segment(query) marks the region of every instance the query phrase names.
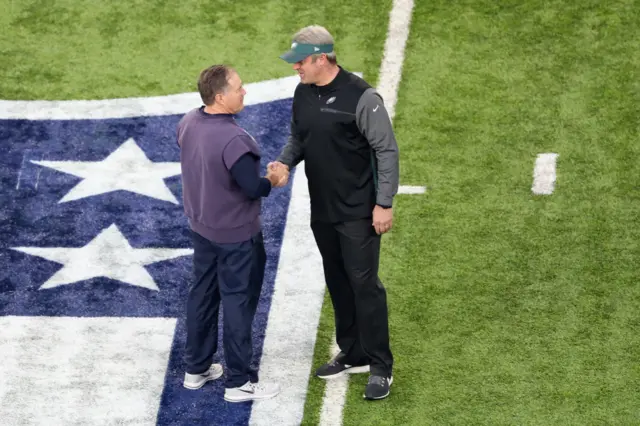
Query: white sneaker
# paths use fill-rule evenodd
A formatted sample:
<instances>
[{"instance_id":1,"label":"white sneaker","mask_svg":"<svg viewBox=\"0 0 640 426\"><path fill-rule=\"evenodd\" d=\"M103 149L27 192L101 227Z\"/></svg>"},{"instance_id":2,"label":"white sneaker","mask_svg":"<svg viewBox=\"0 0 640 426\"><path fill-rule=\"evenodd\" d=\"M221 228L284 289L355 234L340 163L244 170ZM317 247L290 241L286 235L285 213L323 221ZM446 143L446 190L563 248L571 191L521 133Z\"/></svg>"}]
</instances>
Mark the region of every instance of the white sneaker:
<instances>
[{"instance_id":1,"label":"white sneaker","mask_svg":"<svg viewBox=\"0 0 640 426\"><path fill-rule=\"evenodd\" d=\"M260 400L272 398L279 394L280 388L278 384L268 383L256 383L247 382L243 386L235 388L229 388L225 389L224 398L226 401L233 402L241 402L253 400Z\"/></svg>"},{"instance_id":2,"label":"white sneaker","mask_svg":"<svg viewBox=\"0 0 640 426\"><path fill-rule=\"evenodd\" d=\"M206 382L217 379L222 376L223 372L222 364L212 364L210 368L206 373L200 374L193 374L185 373L185 376L183 385L185 388L195 390L201 388Z\"/></svg>"}]
</instances>

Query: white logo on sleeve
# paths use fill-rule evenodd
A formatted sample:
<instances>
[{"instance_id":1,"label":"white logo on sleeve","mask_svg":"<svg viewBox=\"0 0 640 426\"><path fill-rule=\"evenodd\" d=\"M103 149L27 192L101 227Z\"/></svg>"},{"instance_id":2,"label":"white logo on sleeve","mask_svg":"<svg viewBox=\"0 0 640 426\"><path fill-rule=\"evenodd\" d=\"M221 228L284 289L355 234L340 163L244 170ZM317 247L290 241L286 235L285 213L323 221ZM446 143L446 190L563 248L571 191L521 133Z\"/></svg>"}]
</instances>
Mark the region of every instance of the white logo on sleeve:
<instances>
[{"instance_id":1,"label":"white logo on sleeve","mask_svg":"<svg viewBox=\"0 0 640 426\"><path fill-rule=\"evenodd\" d=\"M376 112L378 110L379 106L380 105L376 105L376 106L373 110L373 112Z\"/></svg>"}]
</instances>

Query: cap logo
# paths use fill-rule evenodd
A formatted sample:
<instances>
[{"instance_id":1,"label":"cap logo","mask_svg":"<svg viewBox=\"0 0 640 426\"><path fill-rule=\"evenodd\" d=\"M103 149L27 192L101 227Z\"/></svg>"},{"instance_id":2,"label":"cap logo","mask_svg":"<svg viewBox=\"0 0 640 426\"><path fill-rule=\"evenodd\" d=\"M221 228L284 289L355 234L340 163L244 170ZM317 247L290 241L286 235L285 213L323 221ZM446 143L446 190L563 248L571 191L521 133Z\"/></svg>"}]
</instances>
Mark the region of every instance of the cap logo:
<instances>
[{"instance_id":1,"label":"cap logo","mask_svg":"<svg viewBox=\"0 0 640 426\"><path fill-rule=\"evenodd\" d=\"M297 42L293 42L291 46L292 49L296 49L294 48L297 47L298 43Z\"/></svg>"}]
</instances>

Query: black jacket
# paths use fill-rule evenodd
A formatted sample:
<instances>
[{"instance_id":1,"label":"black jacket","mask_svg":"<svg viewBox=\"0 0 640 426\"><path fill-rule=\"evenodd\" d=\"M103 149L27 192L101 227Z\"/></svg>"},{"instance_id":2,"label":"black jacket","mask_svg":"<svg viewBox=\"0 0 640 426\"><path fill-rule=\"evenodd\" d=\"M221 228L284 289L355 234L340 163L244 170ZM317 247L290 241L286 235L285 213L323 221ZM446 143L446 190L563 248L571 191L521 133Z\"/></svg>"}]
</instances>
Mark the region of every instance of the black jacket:
<instances>
[{"instance_id":1,"label":"black jacket","mask_svg":"<svg viewBox=\"0 0 640 426\"><path fill-rule=\"evenodd\" d=\"M311 221L338 222L371 217L375 204L389 208L398 189L399 170L398 149L390 119L379 94L361 78L341 68L336 78L326 86L317 86L313 84L299 84L294 92L290 137L278 160L292 168L304 161L311 203Z\"/></svg>"}]
</instances>

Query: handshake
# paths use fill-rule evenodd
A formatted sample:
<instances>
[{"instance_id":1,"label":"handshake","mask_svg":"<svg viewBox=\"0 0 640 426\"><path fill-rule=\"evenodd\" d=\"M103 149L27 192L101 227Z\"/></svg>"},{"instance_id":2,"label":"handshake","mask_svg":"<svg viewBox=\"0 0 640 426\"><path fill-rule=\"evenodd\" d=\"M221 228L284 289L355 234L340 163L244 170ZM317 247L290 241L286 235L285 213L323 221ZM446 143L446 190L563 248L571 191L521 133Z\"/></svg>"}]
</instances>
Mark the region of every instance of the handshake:
<instances>
[{"instance_id":1,"label":"handshake","mask_svg":"<svg viewBox=\"0 0 640 426\"><path fill-rule=\"evenodd\" d=\"M267 173L265 177L271 182L272 187L281 187L286 185L288 181L289 175L289 167L281 162L275 161L277 162L272 162L267 165Z\"/></svg>"}]
</instances>

